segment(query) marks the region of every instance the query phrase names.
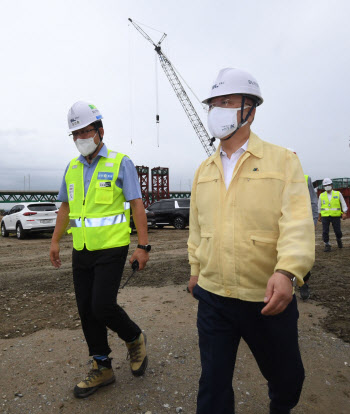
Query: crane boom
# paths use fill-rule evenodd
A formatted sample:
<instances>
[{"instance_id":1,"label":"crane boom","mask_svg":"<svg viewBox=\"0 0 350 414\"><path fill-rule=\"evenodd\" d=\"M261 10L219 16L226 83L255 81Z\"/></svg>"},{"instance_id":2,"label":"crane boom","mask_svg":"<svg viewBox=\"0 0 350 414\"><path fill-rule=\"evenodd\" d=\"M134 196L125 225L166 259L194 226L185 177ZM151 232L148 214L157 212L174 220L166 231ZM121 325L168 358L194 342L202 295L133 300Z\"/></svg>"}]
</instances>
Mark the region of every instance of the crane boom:
<instances>
[{"instance_id":1,"label":"crane boom","mask_svg":"<svg viewBox=\"0 0 350 414\"><path fill-rule=\"evenodd\" d=\"M161 49L161 43L166 36L165 32L157 44L155 44L145 31L129 18L129 20L134 26L154 47L157 53L162 67L175 93L179 100L197 135L202 145L208 156L211 156L215 151L215 147L212 142L208 133L205 128L185 90L170 61Z\"/></svg>"}]
</instances>

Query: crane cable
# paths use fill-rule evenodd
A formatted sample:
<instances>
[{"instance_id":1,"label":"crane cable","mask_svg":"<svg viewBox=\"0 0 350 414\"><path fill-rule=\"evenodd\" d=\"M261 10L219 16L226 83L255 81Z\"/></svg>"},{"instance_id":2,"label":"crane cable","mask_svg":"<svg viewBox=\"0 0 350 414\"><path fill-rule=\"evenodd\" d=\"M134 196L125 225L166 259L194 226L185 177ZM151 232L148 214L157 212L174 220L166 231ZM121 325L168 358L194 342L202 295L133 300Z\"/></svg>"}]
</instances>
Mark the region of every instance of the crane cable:
<instances>
[{"instance_id":1,"label":"crane cable","mask_svg":"<svg viewBox=\"0 0 350 414\"><path fill-rule=\"evenodd\" d=\"M171 64L173 68L177 74L182 80L187 87L192 93L193 95L202 107L204 109L208 108L207 107L207 106L203 104L192 89L188 84L184 78L182 76L177 69L170 60L166 57L167 59Z\"/></svg>"},{"instance_id":2,"label":"crane cable","mask_svg":"<svg viewBox=\"0 0 350 414\"><path fill-rule=\"evenodd\" d=\"M160 122L159 113L159 100L158 81L158 67L157 62L158 64L158 57L156 52L155 55L155 78L156 96L156 119L157 137L157 145L159 148L159 120Z\"/></svg>"},{"instance_id":3,"label":"crane cable","mask_svg":"<svg viewBox=\"0 0 350 414\"><path fill-rule=\"evenodd\" d=\"M160 126L159 125L160 120L159 113L159 99L158 66L157 64L158 60L158 54L156 51L155 56L155 78L156 100L156 117L157 139L157 146L159 147L160 140L159 139L160 134L159 133ZM131 146L133 143L133 121L132 100L132 83L131 79L132 57L130 52L129 55L129 62L130 96L130 126L131 142ZM205 111L207 108L201 101L177 69L170 61L167 56L166 58L171 64L174 70L194 96ZM165 33L142 23L133 20L138 24L154 31L164 34ZM129 30L129 52L131 49L132 44L131 39L131 33ZM130 28L130 23L128 25Z\"/></svg>"},{"instance_id":4,"label":"crane cable","mask_svg":"<svg viewBox=\"0 0 350 414\"><path fill-rule=\"evenodd\" d=\"M174 65L164 53L167 59L171 64L177 74L182 80L187 87L191 92L196 99L202 107L203 109L207 110L207 106L203 104L201 100L198 97L193 90L188 84ZM156 32L164 34L165 33L161 31L151 27L135 20L133 21L135 22L141 26L143 26L149 29L156 31Z\"/></svg>"},{"instance_id":5,"label":"crane cable","mask_svg":"<svg viewBox=\"0 0 350 414\"><path fill-rule=\"evenodd\" d=\"M143 26L155 31L163 34L165 33L161 31L146 25L147 24L144 24L135 20L134 18L133 20L134 22L141 26Z\"/></svg>"},{"instance_id":6,"label":"crane cable","mask_svg":"<svg viewBox=\"0 0 350 414\"><path fill-rule=\"evenodd\" d=\"M129 101L130 105L130 140L131 146L133 143L133 104L132 100L133 96L132 79L132 35L131 30L130 23L128 24L129 28L129 72L129 89L130 97Z\"/></svg>"}]
</instances>

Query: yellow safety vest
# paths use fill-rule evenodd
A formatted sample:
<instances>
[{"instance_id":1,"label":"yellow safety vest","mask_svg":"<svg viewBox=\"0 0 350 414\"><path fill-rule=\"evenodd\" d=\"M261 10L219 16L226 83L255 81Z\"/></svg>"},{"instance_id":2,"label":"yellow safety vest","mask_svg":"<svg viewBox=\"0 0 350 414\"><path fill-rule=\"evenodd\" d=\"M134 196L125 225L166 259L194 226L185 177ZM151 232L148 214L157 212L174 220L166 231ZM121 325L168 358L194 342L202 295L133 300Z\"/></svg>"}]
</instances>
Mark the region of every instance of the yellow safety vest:
<instances>
[{"instance_id":1,"label":"yellow safety vest","mask_svg":"<svg viewBox=\"0 0 350 414\"><path fill-rule=\"evenodd\" d=\"M307 185L308 183L308 178L309 176L308 175L304 175L306 182Z\"/></svg>"},{"instance_id":2,"label":"yellow safety vest","mask_svg":"<svg viewBox=\"0 0 350 414\"><path fill-rule=\"evenodd\" d=\"M126 201L122 190L114 184L118 176L121 162L125 155L123 154L108 150L108 158L100 157L94 172L85 199L84 194L84 184L83 171L84 165L76 158L71 161L65 177L67 189L70 211L69 215L71 228L73 237L73 247L77 250L82 250L85 245L87 249L93 251L128 245L130 242L130 203Z\"/></svg>"},{"instance_id":3,"label":"yellow safety vest","mask_svg":"<svg viewBox=\"0 0 350 414\"><path fill-rule=\"evenodd\" d=\"M326 191L320 195L321 205L321 216L324 217L338 217L342 215L341 205L340 200L340 192L338 191L332 191L332 197L330 201L329 202L328 196Z\"/></svg>"}]
</instances>

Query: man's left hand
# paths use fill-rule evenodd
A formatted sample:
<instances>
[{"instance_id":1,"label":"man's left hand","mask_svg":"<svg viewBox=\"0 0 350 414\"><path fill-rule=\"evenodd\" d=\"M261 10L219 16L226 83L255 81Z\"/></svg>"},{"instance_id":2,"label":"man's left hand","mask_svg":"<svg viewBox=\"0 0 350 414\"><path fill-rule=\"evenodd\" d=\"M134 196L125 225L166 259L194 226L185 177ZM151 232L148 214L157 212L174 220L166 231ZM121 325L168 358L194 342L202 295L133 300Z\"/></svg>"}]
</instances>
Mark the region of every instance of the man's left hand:
<instances>
[{"instance_id":1,"label":"man's left hand","mask_svg":"<svg viewBox=\"0 0 350 414\"><path fill-rule=\"evenodd\" d=\"M138 248L137 248L131 257L129 261L131 265L136 259L139 263L139 270L140 270L144 269L149 259L149 254L146 250Z\"/></svg>"},{"instance_id":2,"label":"man's left hand","mask_svg":"<svg viewBox=\"0 0 350 414\"><path fill-rule=\"evenodd\" d=\"M347 219L347 213L343 213L342 216L343 221L344 220Z\"/></svg>"},{"instance_id":3,"label":"man's left hand","mask_svg":"<svg viewBox=\"0 0 350 414\"><path fill-rule=\"evenodd\" d=\"M291 281L288 277L281 273L275 272L270 278L267 284L264 301L266 305L261 312L264 315L276 315L284 311L288 305L292 301L293 295L293 287Z\"/></svg>"}]
</instances>

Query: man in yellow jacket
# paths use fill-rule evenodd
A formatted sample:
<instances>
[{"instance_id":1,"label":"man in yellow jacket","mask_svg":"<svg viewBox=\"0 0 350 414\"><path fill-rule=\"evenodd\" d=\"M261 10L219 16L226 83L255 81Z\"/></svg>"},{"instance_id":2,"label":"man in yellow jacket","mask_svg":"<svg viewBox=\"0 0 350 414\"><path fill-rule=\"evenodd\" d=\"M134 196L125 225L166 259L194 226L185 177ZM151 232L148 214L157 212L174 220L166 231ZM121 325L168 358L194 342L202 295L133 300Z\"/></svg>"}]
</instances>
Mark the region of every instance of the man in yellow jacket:
<instances>
[{"instance_id":1,"label":"man in yellow jacket","mask_svg":"<svg viewBox=\"0 0 350 414\"><path fill-rule=\"evenodd\" d=\"M188 288L199 302L197 322L202 369L197 400L197 414L234 414L234 397L232 381L237 350L241 337L247 342L268 384L270 403L270 413L286 414L298 403L304 378L304 370L299 350L297 325L298 313L294 289L295 284L303 285L303 277L312 267L314 260L314 228L308 191L302 169L297 156L287 149L262 141L250 129L256 113L256 109L263 101L258 83L253 76L243 70L227 68L220 71L208 98L203 102L209 106L208 119L209 130L215 138L220 139L220 145L215 154L203 162L196 172L191 195L190 228L188 247L191 275Z\"/></svg>"}]
</instances>

